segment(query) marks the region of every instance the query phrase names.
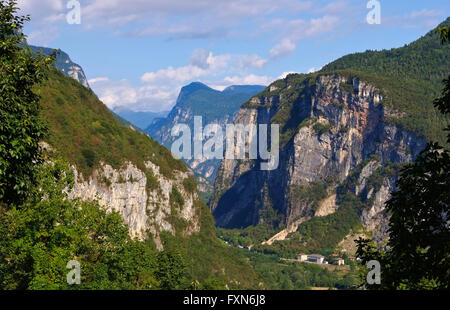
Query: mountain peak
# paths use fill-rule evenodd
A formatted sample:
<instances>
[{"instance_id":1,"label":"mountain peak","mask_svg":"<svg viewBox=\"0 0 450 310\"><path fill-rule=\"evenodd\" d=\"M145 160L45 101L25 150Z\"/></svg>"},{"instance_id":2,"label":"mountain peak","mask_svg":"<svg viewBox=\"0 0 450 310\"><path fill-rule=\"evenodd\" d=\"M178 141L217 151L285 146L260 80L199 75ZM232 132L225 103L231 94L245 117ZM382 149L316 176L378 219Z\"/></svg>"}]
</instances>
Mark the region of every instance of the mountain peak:
<instances>
[{"instance_id":1,"label":"mountain peak","mask_svg":"<svg viewBox=\"0 0 450 310\"><path fill-rule=\"evenodd\" d=\"M206 85L200 82L193 82L189 84L183 87L182 86L182 91L187 91L191 92L196 91L202 89L209 90L213 90L213 89Z\"/></svg>"},{"instance_id":2,"label":"mountain peak","mask_svg":"<svg viewBox=\"0 0 450 310\"><path fill-rule=\"evenodd\" d=\"M183 87L182 87L177 100L177 104L184 101L185 99L195 92L202 90L210 92L219 92L215 90L204 84L200 82L193 82L189 84Z\"/></svg>"},{"instance_id":3,"label":"mountain peak","mask_svg":"<svg viewBox=\"0 0 450 310\"><path fill-rule=\"evenodd\" d=\"M87 88L90 88L87 78L81 66L73 62L70 58L68 54L58 49L58 52L54 66L65 75L71 77ZM42 52L45 55L49 55L55 50L51 48L28 45L31 50L36 53Z\"/></svg>"}]
</instances>

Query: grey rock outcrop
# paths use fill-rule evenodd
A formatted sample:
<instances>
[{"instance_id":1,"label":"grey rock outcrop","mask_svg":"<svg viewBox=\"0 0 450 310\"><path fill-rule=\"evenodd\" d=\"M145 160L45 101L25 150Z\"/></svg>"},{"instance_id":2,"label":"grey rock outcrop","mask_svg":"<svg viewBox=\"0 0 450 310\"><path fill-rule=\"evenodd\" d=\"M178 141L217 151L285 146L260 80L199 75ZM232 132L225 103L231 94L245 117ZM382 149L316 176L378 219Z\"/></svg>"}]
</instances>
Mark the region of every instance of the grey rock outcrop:
<instances>
[{"instance_id":1,"label":"grey rock outcrop","mask_svg":"<svg viewBox=\"0 0 450 310\"><path fill-rule=\"evenodd\" d=\"M198 198L196 193L191 193L185 190L182 183L185 178L189 177L188 173L176 171L173 179L168 179L159 172L159 167L149 161L145 163L147 169L151 169L158 182L158 186L149 189L147 177L144 172L131 163L124 164L122 168L118 170L106 164L102 164L100 169L95 170L92 176L85 181L74 166L75 183L73 189L69 194L69 198L78 198L89 201L97 200L101 206L105 207L107 211L115 211L121 214L129 228L130 236L134 238L145 239L149 232L154 240L157 247L161 249L160 233L166 231L175 234L175 228L171 220L173 210L170 204L170 196L173 186L177 188L184 201L182 208L175 215L188 223L187 228L180 233L187 236L200 230L200 222L199 215L194 205L194 200Z\"/></svg>"},{"instance_id":2,"label":"grey rock outcrop","mask_svg":"<svg viewBox=\"0 0 450 310\"><path fill-rule=\"evenodd\" d=\"M328 184L333 191L348 178L353 170L374 155L379 159L371 161L361 169L356 188L352 189L355 195L365 194L364 200L374 201L372 207L362 212L360 217L364 227L373 232L377 239L386 237L387 227L387 216L384 211L384 204L395 187L395 177L384 178L381 188L366 188L368 178L380 167L388 163L398 163L412 161L427 143L424 139L389 122L388 119L398 113L382 104L385 95L372 85L357 78L350 78L336 74L318 76L315 81L305 81L300 85L270 86L266 92L250 99L249 103L240 109L235 119L236 124L260 124L275 123L280 120L279 114L290 115L284 121L288 128L285 133L281 132L280 161L278 169L271 171L260 171L258 160L223 160L216 177L214 193L210 205L219 227L245 227L266 221L263 215L267 209L273 209L284 218L284 225L288 226L298 219L333 213L339 206L339 201L317 210L310 204L294 199L293 194L296 188L319 182Z\"/></svg>"},{"instance_id":3,"label":"grey rock outcrop","mask_svg":"<svg viewBox=\"0 0 450 310\"><path fill-rule=\"evenodd\" d=\"M70 58L68 54L62 51L59 51L54 66L59 70L65 75L70 77L76 80L81 84L87 88L90 88L87 78L81 66L73 62ZM31 50L37 53L41 52L45 55L50 55L53 51L53 49L44 47L29 46Z\"/></svg>"}]
</instances>

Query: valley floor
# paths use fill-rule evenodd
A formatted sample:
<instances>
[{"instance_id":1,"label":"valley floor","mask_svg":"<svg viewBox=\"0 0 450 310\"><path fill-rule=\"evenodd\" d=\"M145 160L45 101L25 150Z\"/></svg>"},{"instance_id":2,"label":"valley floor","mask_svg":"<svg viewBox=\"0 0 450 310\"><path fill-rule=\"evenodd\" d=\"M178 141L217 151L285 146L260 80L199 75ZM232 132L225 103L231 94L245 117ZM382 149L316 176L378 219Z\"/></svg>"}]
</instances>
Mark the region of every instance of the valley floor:
<instances>
[{"instance_id":1,"label":"valley floor","mask_svg":"<svg viewBox=\"0 0 450 310\"><path fill-rule=\"evenodd\" d=\"M359 276L359 269L356 263L340 266L328 264L319 264L307 262L301 262L296 259L281 257L280 255L261 252L235 245L228 241L221 239L231 249L238 255L250 263L264 282L265 288L279 290L307 290L330 289L337 289L341 290L358 289L361 282Z\"/></svg>"}]
</instances>

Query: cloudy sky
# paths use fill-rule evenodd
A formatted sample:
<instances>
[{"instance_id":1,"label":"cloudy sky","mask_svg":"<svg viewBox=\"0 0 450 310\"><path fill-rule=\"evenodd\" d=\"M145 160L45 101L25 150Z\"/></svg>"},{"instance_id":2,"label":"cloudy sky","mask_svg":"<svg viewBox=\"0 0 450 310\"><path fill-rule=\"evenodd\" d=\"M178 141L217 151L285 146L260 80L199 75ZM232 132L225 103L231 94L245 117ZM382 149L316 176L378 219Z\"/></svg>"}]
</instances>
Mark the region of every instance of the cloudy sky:
<instances>
[{"instance_id":1,"label":"cloudy sky","mask_svg":"<svg viewBox=\"0 0 450 310\"><path fill-rule=\"evenodd\" d=\"M193 81L200 81L216 89L238 84L255 84L266 85L289 72L311 72L348 53L403 46L423 35L449 16L450 4L449 0L381 0L381 24L367 24L366 17L370 10L367 6L369 0L338 0L332 1L274 0L78 0L81 7L81 24L69 24L66 20L72 6L68 9L69 0L18 0L22 12L31 15L32 21L24 28L30 43L35 45L59 48L68 53L74 61L83 67L91 86L103 102L111 108L125 107L138 111L159 111L168 110L174 105L180 88Z\"/></svg>"}]
</instances>

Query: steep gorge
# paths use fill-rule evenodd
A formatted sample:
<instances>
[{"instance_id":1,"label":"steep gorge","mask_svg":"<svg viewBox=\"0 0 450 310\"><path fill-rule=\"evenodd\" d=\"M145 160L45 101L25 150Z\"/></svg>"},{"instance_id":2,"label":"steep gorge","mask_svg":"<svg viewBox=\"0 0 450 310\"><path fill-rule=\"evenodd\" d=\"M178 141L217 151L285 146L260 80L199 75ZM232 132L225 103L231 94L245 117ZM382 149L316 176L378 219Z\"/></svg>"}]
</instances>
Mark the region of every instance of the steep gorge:
<instances>
[{"instance_id":1,"label":"steep gorge","mask_svg":"<svg viewBox=\"0 0 450 310\"><path fill-rule=\"evenodd\" d=\"M235 122L244 124L253 123L257 124L280 121L283 115L288 115L289 119L281 136L280 167L273 171L260 171L258 161L240 160L242 161L224 160L217 177L215 192L225 194L213 196L211 206L219 226L226 227L243 227L260 223L269 220L264 214L266 209L273 209L278 213L283 215L283 224L288 226L300 218L307 218L317 215L317 203L302 197L301 188L310 188L318 183L328 184L327 196L336 195L336 187L345 181L352 171L365 160L377 156L363 167L358 179L358 186L353 189L354 195L365 195L366 200L375 196L375 200L369 211L363 210L360 216L366 228L374 232L376 227L384 231L379 224L383 204L389 197L389 193L394 187L395 175L384 177L382 187L374 189L368 188L367 181L377 168L389 163L398 163L411 161L424 147L426 143L425 139L386 121L397 112L382 106L383 95L372 85L357 78L350 78L336 74L306 78L300 85L294 81L295 75L285 79L285 88L271 87L266 95L254 97L238 113Z\"/></svg>"},{"instance_id":2,"label":"steep gorge","mask_svg":"<svg viewBox=\"0 0 450 310\"><path fill-rule=\"evenodd\" d=\"M345 56L327 65L318 72L310 74L290 74L285 78L274 82L261 93L253 97L242 106L234 120L234 124L280 124L280 152L278 169L270 171L260 171L260 160L223 160L217 174L210 206L218 226L226 228L250 228L263 224L273 228L280 234L261 241L286 240L290 245L279 245L279 249L293 248L297 250L332 251L344 237L354 234L369 234L379 245L388 235L389 216L384 209L384 204L394 190L402 165L411 161L422 151L428 141L438 141L445 144L445 135L443 129L448 120L434 109L433 101L441 91L443 79L447 76L450 69L450 49L448 45L440 45L439 35L433 30L420 39L404 47L380 51L368 51ZM449 18L439 26L449 26ZM299 222L296 232L292 232Z\"/></svg>"}]
</instances>

